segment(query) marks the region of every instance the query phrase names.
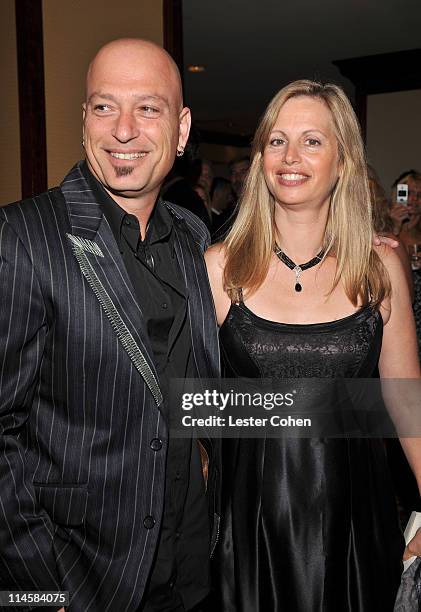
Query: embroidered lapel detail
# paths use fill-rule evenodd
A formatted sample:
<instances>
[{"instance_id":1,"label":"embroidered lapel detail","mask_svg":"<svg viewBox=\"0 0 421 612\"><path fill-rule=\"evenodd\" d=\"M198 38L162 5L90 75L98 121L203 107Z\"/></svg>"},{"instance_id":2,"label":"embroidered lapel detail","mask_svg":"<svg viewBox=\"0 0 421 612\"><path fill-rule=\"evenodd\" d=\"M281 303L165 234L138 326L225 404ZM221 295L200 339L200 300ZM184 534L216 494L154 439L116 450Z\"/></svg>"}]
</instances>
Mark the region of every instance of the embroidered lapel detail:
<instances>
[{"instance_id":1,"label":"embroidered lapel detail","mask_svg":"<svg viewBox=\"0 0 421 612\"><path fill-rule=\"evenodd\" d=\"M96 242L87 239L79 236L74 236L70 234L66 234L69 239L77 248L95 255L97 256L104 257L104 255L102 251Z\"/></svg>"},{"instance_id":2,"label":"embroidered lapel detail","mask_svg":"<svg viewBox=\"0 0 421 612\"><path fill-rule=\"evenodd\" d=\"M85 251L92 253L94 249L92 246L93 242L67 233L67 237L71 243L73 251L82 272L92 289L111 324L120 342L132 361L134 365L141 375L152 394L156 404L159 408L163 400L162 394L155 376L145 358L143 354L123 320L111 298L95 271L88 258ZM103 255L97 244L96 246L103 258Z\"/></svg>"},{"instance_id":3,"label":"embroidered lapel detail","mask_svg":"<svg viewBox=\"0 0 421 612\"><path fill-rule=\"evenodd\" d=\"M61 189L66 202L71 228L67 238L82 272L104 311L113 329L132 362L150 390L157 405L162 403L162 395L157 379L148 338L143 324L141 311L134 296L134 292L110 228L102 214L101 208L81 170L82 162L78 162L62 182Z\"/></svg>"}]
</instances>

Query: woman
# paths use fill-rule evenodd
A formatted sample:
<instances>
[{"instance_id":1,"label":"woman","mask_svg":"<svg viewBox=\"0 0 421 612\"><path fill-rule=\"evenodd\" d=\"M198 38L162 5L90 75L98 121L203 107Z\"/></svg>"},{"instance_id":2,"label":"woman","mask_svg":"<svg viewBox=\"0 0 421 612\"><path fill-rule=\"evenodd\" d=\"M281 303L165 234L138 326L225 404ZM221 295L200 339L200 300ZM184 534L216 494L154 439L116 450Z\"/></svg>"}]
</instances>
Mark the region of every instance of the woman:
<instances>
[{"instance_id":1,"label":"woman","mask_svg":"<svg viewBox=\"0 0 421 612\"><path fill-rule=\"evenodd\" d=\"M406 525L412 511L421 511L421 501L418 496L418 486L400 445L397 439L385 439L387 457L398 505L401 525ZM412 206L392 205L383 188L373 167L368 165L368 174L371 197L374 229L378 234L390 236L399 235L403 217L407 219L408 212ZM395 251L401 260L407 281L411 298L414 302L415 295L413 277L417 280L417 273L411 270L411 262L405 242L400 237L399 244ZM419 339L419 323L416 318L417 335ZM394 203L396 200L396 188L392 194ZM413 190L410 188L410 199L414 198ZM417 294L421 288L421 275L420 279ZM401 176L407 180L408 173ZM421 299L420 294L417 301Z\"/></svg>"},{"instance_id":2,"label":"woman","mask_svg":"<svg viewBox=\"0 0 421 612\"><path fill-rule=\"evenodd\" d=\"M410 299L400 260L388 247L372 248L370 197L359 127L348 99L338 87L299 80L282 89L269 104L255 135L251 165L238 216L225 242L208 250L207 262L220 330L221 345L229 376L249 375L250 369L263 377L332 378L371 377L379 361L380 376L387 378L420 377ZM220 562L224 611L249 612L315 612L392 610L400 578L403 544L380 440L314 439L256 439L225 443L223 467L225 509ZM421 463L419 445L415 440L402 440L421 487Z\"/></svg>"},{"instance_id":3,"label":"woman","mask_svg":"<svg viewBox=\"0 0 421 612\"><path fill-rule=\"evenodd\" d=\"M413 296L413 306L418 340L419 354L421 357L421 173L414 170L410 170L400 175L393 185L392 196L393 205L391 209L391 217L393 221L393 232L406 249L411 259L412 266ZM408 200L407 204L397 203L396 192L396 188L398 184L404 184L408 185Z\"/></svg>"},{"instance_id":4,"label":"woman","mask_svg":"<svg viewBox=\"0 0 421 612\"><path fill-rule=\"evenodd\" d=\"M371 197L372 213L374 231L379 235L386 236L393 238L395 235L395 223L391 216L391 205L381 184L374 168L368 164L367 166L369 185ZM412 300L414 295L413 283L411 269L411 263L407 249L404 243L400 241L398 245L395 249L396 254L399 256L402 262Z\"/></svg>"}]
</instances>

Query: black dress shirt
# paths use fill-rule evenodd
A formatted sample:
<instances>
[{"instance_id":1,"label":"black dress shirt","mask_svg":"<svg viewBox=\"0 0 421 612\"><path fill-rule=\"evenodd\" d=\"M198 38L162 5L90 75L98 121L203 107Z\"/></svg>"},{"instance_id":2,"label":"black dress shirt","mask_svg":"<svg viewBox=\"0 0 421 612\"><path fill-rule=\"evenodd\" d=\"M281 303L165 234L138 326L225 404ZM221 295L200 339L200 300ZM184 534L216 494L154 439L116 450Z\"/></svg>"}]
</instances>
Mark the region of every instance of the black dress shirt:
<instances>
[{"instance_id":1,"label":"black dress shirt","mask_svg":"<svg viewBox=\"0 0 421 612\"><path fill-rule=\"evenodd\" d=\"M85 163L83 171L101 207L115 238L141 310L146 333L149 339L164 400L161 410L169 426L171 417L168 399L169 379L194 376L191 351L190 330L187 314L187 290L174 252L173 216L162 201L158 199L148 223L145 238L142 242L138 218L122 209L95 178ZM170 439L168 445L164 507L159 543L153 567L141 610L145 612L189 609L201 601L209 592L209 531L207 507L199 451L195 440Z\"/></svg>"}]
</instances>

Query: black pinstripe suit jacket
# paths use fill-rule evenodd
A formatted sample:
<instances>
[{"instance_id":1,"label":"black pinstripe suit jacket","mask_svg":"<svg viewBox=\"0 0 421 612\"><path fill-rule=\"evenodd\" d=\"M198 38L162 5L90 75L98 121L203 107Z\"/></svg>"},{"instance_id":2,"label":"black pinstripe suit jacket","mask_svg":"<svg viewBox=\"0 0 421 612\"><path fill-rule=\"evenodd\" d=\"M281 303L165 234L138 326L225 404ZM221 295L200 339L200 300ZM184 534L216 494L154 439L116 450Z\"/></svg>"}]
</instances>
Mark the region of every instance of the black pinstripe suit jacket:
<instances>
[{"instance_id":1,"label":"black pinstripe suit jacket","mask_svg":"<svg viewBox=\"0 0 421 612\"><path fill-rule=\"evenodd\" d=\"M156 386L155 370L141 312L109 226L77 164L59 187L38 197L0 209L0 285L1 289L0 332L0 583L3 589L69 590L72 597L70 611L135 611L139 605L156 547L163 503L165 462L168 432L158 406L160 393ZM176 255L186 283L194 360L199 377L218 376L219 358L214 310L202 254L208 238L206 229L193 214L167 203L174 217ZM161 449L150 442L158 437L164 443Z\"/></svg>"}]
</instances>

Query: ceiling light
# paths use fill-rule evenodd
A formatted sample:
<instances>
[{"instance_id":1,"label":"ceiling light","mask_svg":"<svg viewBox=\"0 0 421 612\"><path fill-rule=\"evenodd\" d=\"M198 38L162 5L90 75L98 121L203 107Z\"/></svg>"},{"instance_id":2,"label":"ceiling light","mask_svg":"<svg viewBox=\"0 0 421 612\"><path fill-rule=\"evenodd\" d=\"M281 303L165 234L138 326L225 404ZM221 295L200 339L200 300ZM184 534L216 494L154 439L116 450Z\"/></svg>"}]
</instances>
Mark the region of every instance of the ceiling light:
<instances>
[{"instance_id":1,"label":"ceiling light","mask_svg":"<svg viewBox=\"0 0 421 612\"><path fill-rule=\"evenodd\" d=\"M200 73L205 71L206 69L207 68L203 65L188 65L188 71L194 73Z\"/></svg>"}]
</instances>

